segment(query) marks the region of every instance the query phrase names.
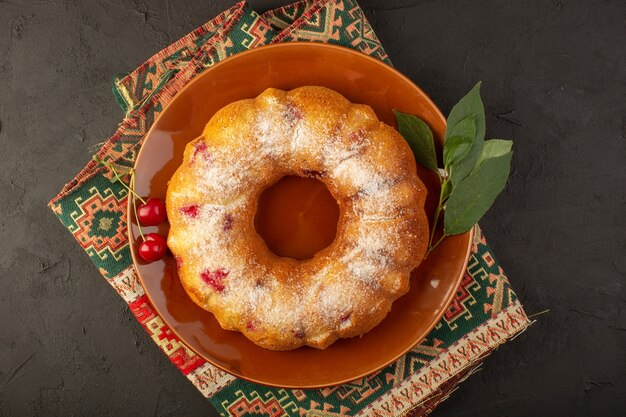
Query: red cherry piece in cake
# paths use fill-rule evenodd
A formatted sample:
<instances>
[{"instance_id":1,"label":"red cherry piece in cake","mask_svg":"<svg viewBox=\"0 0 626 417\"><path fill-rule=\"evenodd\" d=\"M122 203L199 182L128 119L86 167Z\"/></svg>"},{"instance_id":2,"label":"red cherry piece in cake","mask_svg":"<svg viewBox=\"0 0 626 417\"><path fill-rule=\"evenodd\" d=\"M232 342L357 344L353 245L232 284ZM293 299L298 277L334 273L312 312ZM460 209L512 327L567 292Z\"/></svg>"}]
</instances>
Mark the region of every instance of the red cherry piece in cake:
<instances>
[{"instance_id":1,"label":"red cherry piece in cake","mask_svg":"<svg viewBox=\"0 0 626 417\"><path fill-rule=\"evenodd\" d=\"M175 259L177 267L179 270L182 267L183 263L182 258L178 256L176 256Z\"/></svg>"},{"instance_id":2,"label":"red cherry piece in cake","mask_svg":"<svg viewBox=\"0 0 626 417\"><path fill-rule=\"evenodd\" d=\"M223 229L224 231L228 231L232 229L234 219L232 214L228 213L224 215Z\"/></svg>"},{"instance_id":3,"label":"red cherry piece in cake","mask_svg":"<svg viewBox=\"0 0 626 417\"><path fill-rule=\"evenodd\" d=\"M141 243L139 247L138 252L141 258L149 262L153 262L162 259L165 254L167 250L167 246L165 238L160 235L156 233L150 233L145 236L145 240Z\"/></svg>"},{"instance_id":4,"label":"red cherry piece in cake","mask_svg":"<svg viewBox=\"0 0 626 417\"><path fill-rule=\"evenodd\" d=\"M151 197L152 198L148 198L144 205L143 203L137 207L137 215L141 224L147 226L152 226L157 225L165 221L166 217L166 210L164 202L160 199Z\"/></svg>"},{"instance_id":5,"label":"red cherry piece in cake","mask_svg":"<svg viewBox=\"0 0 626 417\"><path fill-rule=\"evenodd\" d=\"M300 109L292 105L288 105L287 110L287 119L290 121L297 121L302 119L303 115Z\"/></svg>"},{"instance_id":6,"label":"red cherry piece in cake","mask_svg":"<svg viewBox=\"0 0 626 417\"><path fill-rule=\"evenodd\" d=\"M229 271L222 268L213 271L209 270L206 270L201 273L201 277L202 281L214 289L215 291L220 292L224 290L225 286L223 282L224 278L228 276Z\"/></svg>"},{"instance_id":7,"label":"red cherry piece in cake","mask_svg":"<svg viewBox=\"0 0 626 417\"><path fill-rule=\"evenodd\" d=\"M191 205L185 206L180 208L181 213L182 213L187 216L192 218L196 218L199 214L199 207L196 203Z\"/></svg>"},{"instance_id":8,"label":"red cherry piece in cake","mask_svg":"<svg viewBox=\"0 0 626 417\"><path fill-rule=\"evenodd\" d=\"M349 135L349 140L353 142L357 142L361 140L365 137L365 130L361 129L359 129L359 130L351 132Z\"/></svg>"},{"instance_id":9,"label":"red cherry piece in cake","mask_svg":"<svg viewBox=\"0 0 626 417\"><path fill-rule=\"evenodd\" d=\"M201 157L207 161L210 157L210 153L208 152L208 148L205 142L204 141L200 141L195 144L195 147L194 152L191 159L192 164L199 157Z\"/></svg>"},{"instance_id":10,"label":"red cherry piece in cake","mask_svg":"<svg viewBox=\"0 0 626 417\"><path fill-rule=\"evenodd\" d=\"M341 323L342 322L345 322L349 320L351 316L351 313L347 313L343 314L340 318Z\"/></svg>"},{"instance_id":11,"label":"red cherry piece in cake","mask_svg":"<svg viewBox=\"0 0 626 417\"><path fill-rule=\"evenodd\" d=\"M246 329L249 331L254 331L256 330L256 326L254 321L248 321L246 324Z\"/></svg>"},{"instance_id":12,"label":"red cherry piece in cake","mask_svg":"<svg viewBox=\"0 0 626 417\"><path fill-rule=\"evenodd\" d=\"M303 330L294 330L293 333L294 337L295 337L299 339L303 339L305 336L305 334Z\"/></svg>"}]
</instances>

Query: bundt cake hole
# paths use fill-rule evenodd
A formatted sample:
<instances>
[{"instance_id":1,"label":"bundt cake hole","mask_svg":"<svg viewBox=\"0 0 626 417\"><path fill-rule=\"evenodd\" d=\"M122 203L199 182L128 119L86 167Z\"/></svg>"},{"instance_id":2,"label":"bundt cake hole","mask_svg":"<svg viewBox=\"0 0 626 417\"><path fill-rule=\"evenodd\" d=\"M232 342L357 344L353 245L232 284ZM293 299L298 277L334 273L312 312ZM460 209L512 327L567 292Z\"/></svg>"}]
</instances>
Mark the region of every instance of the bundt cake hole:
<instances>
[{"instance_id":1,"label":"bundt cake hole","mask_svg":"<svg viewBox=\"0 0 626 417\"><path fill-rule=\"evenodd\" d=\"M337 202L324 183L315 178L290 175L282 178L262 192L260 196L254 221L256 231L271 251L278 256L302 260L311 258L318 252L331 244L335 239L337 232L337 226L340 210Z\"/></svg>"}]
</instances>

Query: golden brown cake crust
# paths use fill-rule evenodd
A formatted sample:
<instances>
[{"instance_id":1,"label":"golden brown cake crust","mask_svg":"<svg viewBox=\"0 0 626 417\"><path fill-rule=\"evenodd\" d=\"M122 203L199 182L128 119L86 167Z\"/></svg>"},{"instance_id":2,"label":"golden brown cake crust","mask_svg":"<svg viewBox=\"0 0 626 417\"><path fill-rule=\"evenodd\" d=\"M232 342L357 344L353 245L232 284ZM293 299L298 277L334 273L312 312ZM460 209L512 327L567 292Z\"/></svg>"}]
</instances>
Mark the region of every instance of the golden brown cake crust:
<instances>
[{"instance_id":1,"label":"golden brown cake crust","mask_svg":"<svg viewBox=\"0 0 626 417\"><path fill-rule=\"evenodd\" d=\"M256 98L235 102L223 108L210 119L201 136L186 146L183 162L169 183L166 202L170 228L167 244L177 259L182 284L194 302L214 315L224 329L240 331L256 344L269 349L287 350L306 345L323 349L338 339L362 335L377 325L388 313L393 302L408 291L410 273L422 260L427 247L428 223L423 209L426 192L416 173L415 161L407 143L394 129L379 121L369 106L353 104L336 92L322 87L302 87L289 92L269 88ZM336 240L311 258L301 261L275 256L253 228L259 193L286 175L308 176L312 173L324 183L339 203L340 211Z\"/></svg>"}]
</instances>

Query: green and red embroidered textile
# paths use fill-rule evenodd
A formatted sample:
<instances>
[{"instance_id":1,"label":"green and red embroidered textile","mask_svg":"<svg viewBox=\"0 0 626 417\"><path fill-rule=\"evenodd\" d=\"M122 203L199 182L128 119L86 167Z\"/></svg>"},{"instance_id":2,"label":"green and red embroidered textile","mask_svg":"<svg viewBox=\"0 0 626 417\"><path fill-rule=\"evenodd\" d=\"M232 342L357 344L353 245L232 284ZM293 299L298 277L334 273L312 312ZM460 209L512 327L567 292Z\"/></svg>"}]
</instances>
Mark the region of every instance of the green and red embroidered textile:
<instances>
[{"instance_id":1,"label":"green and red embroidered textile","mask_svg":"<svg viewBox=\"0 0 626 417\"><path fill-rule=\"evenodd\" d=\"M312 390L297 390L269 388L238 379L211 365L196 355L170 331L151 305L137 279L131 259L126 228L126 190L102 167L92 161L48 204L83 248L104 277L122 297L153 340L179 369L223 416L263 415L278 416L353 416L427 415L495 348L526 328L529 321L506 277L477 227L469 265L454 299L443 318L425 340L400 359L379 372L344 385ZM251 48L276 42L299 41L328 42L350 47L389 63L388 57L359 6L354 0L305 0L259 15L242 1L155 55L132 72L114 79L114 96L126 113L118 129L97 153L104 160L131 167L145 135L155 119L176 93L198 73L227 57Z\"/></svg>"}]
</instances>

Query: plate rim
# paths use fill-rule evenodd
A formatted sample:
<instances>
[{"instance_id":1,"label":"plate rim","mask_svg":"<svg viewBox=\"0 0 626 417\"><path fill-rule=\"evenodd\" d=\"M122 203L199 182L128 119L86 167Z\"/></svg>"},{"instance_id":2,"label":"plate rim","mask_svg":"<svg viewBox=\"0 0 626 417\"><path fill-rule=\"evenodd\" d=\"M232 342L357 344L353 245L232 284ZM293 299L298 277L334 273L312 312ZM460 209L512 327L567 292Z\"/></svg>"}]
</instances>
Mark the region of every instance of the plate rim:
<instances>
[{"instance_id":1,"label":"plate rim","mask_svg":"<svg viewBox=\"0 0 626 417\"><path fill-rule=\"evenodd\" d=\"M212 360L188 345L175 328L168 323L160 312L146 288L144 281L139 271L136 250L132 233L133 213L131 203L132 199L128 197L127 206L127 234L132 261L135 272L146 296L157 313L173 333L193 352L207 362L232 376L254 383L269 387L292 389L315 389L341 385L372 374L384 368L399 359L425 338L442 318L453 299L456 291L451 292L440 311L421 339L382 364L367 371L357 373L349 378L344 378L332 384L302 384L298 385L288 384L279 384L259 380L245 375L241 372L231 370ZM445 125L446 120L438 106L434 102L421 88L410 79L395 68L378 59L357 50L343 46L319 42L303 42L288 42L259 46L233 55L206 69L195 77L176 93L159 114L144 137L144 142L137 153L133 166L135 170L138 163L141 159L142 151L147 138L151 136L161 117L166 111L186 89L192 88L194 83L215 68L232 59L245 55L255 54L262 49L287 49L301 47L338 50L344 53L358 55L360 59L365 59L392 72L398 77L409 83L421 94ZM463 265L461 272L454 280L454 289L458 288L468 265L474 238L476 225L464 234L468 234L468 243L465 251ZM438 141L443 145L443 138Z\"/></svg>"}]
</instances>

